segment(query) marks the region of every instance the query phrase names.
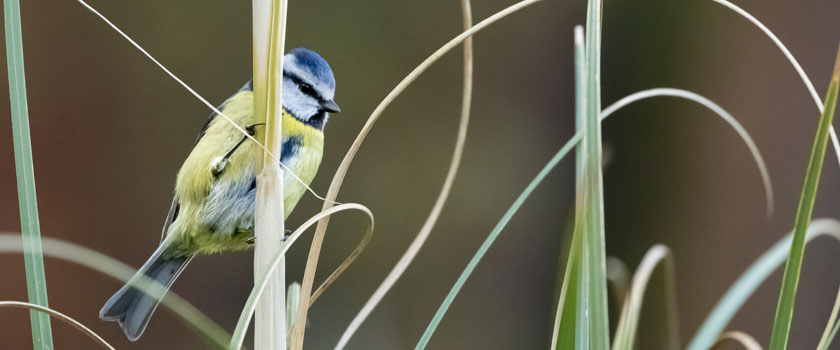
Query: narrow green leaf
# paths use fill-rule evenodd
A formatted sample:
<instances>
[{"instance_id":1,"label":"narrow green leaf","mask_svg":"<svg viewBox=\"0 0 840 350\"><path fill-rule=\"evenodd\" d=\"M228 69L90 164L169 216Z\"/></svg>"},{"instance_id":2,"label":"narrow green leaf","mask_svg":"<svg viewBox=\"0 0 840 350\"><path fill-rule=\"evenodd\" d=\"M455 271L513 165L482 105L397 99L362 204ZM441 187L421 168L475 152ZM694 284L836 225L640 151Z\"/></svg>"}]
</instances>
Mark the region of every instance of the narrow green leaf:
<instances>
[{"instance_id":1,"label":"narrow green leaf","mask_svg":"<svg viewBox=\"0 0 840 350\"><path fill-rule=\"evenodd\" d=\"M794 225L793 240L786 265L782 283L781 292L774 319L769 350L786 350L793 314L796 294L804 252L806 231L812 216L813 209L823 165L829 134L829 129L832 124L840 82L840 50L838 54L834 71L825 100L825 109L821 116L811 153Z\"/></svg>"},{"instance_id":2,"label":"narrow green leaf","mask_svg":"<svg viewBox=\"0 0 840 350\"><path fill-rule=\"evenodd\" d=\"M574 235L572 241L568 257L564 275L558 299L557 312L551 348L558 350L573 349L575 344L576 304L578 288L578 280L579 276L578 272L579 254L582 251L580 235Z\"/></svg>"},{"instance_id":3,"label":"narrow green leaf","mask_svg":"<svg viewBox=\"0 0 840 350\"><path fill-rule=\"evenodd\" d=\"M425 349L434 332L453 301L477 265L492 245L509 221L535 189L548 174L579 141L579 135L575 135L572 139L563 146L549 161L531 182L527 186L506 212L479 248L455 283L442 303L415 348L416 349Z\"/></svg>"},{"instance_id":4,"label":"narrow green leaf","mask_svg":"<svg viewBox=\"0 0 840 350\"><path fill-rule=\"evenodd\" d=\"M582 343L576 338L588 339L588 322L581 322L580 317L585 316L587 312L578 312L578 308L585 307L587 304L579 300L579 296L589 292L581 290L587 285L580 280L582 270L581 259L583 255L582 220L581 216L583 207L580 203L583 197L584 151L584 147L580 146L576 150L576 201L574 221L571 231L572 239L558 299L555 321L552 338L552 349L562 350L574 348L576 343ZM585 67L584 36L583 29L579 24L574 30L575 84L575 114L576 136L582 136L585 125L586 98L585 89ZM577 328L578 323L582 325L582 329Z\"/></svg>"},{"instance_id":5,"label":"narrow green leaf","mask_svg":"<svg viewBox=\"0 0 840 350\"><path fill-rule=\"evenodd\" d=\"M784 262L790 249L792 233L789 233L756 260L726 292L707 317L691 341L688 347L689 350L705 350L710 348L717 340L729 322L760 285ZM806 235L806 243L822 235L829 235L840 241L840 222L833 219L816 219L811 222Z\"/></svg>"},{"instance_id":6,"label":"narrow green leaf","mask_svg":"<svg viewBox=\"0 0 840 350\"><path fill-rule=\"evenodd\" d=\"M600 58L602 0L590 0L587 11L585 55L586 61L586 120L585 135L583 140L585 159L584 179L585 183L584 230L584 258L582 279L588 287L589 318L590 332L589 336L591 349L609 349L609 327L604 232L603 184L601 131Z\"/></svg>"},{"instance_id":7,"label":"narrow green leaf","mask_svg":"<svg viewBox=\"0 0 840 350\"><path fill-rule=\"evenodd\" d=\"M573 240L573 247L574 251L570 256L570 266L574 269L575 289L574 307L569 307L568 311L575 318L568 318L566 322L569 326L574 337L566 341L572 342L575 350L589 350L589 338L590 292L588 255L586 232L587 209L586 205L588 198L586 182L587 152L587 143L582 141L576 151L576 179L575 224ZM575 122L577 133L584 139L587 135L587 111L589 107L587 103L587 86L588 82L586 78L587 70L586 49L584 29L579 25L575 27L574 38L575 72L575 95L576 99L575 112Z\"/></svg>"},{"instance_id":8,"label":"narrow green leaf","mask_svg":"<svg viewBox=\"0 0 840 350\"><path fill-rule=\"evenodd\" d=\"M839 289L833 307L831 313L822 337L819 343L818 342L817 350L827 350L831 343L835 334L837 325L840 324L837 321L838 312L840 312L840 291Z\"/></svg>"},{"instance_id":9,"label":"narrow green leaf","mask_svg":"<svg viewBox=\"0 0 840 350\"><path fill-rule=\"evenodd\" d=\"M4 5L7 60L16 172L17 176L18 193L23 240L28 297L31 303L48 307L48 301L40 235L31 146L25 85L25 74L23 56L19 0L4 0ZM35 311L30 311L33 342L33 349L52 349L53 345L49 315Z\"/></svg>"}]
</instances>

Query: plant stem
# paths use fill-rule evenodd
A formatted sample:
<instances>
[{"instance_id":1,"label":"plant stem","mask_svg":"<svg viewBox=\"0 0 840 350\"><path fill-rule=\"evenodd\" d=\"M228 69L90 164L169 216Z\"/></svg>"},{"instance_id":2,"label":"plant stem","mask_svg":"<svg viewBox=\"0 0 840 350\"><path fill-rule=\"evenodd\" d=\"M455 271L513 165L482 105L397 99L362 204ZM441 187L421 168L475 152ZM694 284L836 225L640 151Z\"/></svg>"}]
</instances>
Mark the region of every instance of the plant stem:
<instances>
[{"instance_id":1,"label":"plant stem","mask_svg":"<svg viewBox=\"0 0 840 350\"><path fill-rule=\"evenodd\" d=\"M38 214L29 123L25 83L19 0L4 0L5 28L11 114L12 120L14 149L21 223L21 229L23 240L28 297L30 302L48 308L48 302ZM52 349L53 345L49 315L32 310L30 314L34 349Z\"/></svg>"},{"instance_id":2,"label":"plant stem","mask_svg":"<svg viewBox=\"0 0 840 350\"><path fill-rule=\"evenodd\" d=\"M589 300L590 344L592 349L609 349L609 320L607 306L607 299L604 221L602 157L600 68L601 54L601 33L603 0L590 0L587 13L585 40L586 62L586 131L584 139L586 157L584 175L587 187L584 213L585 219L585 227L584 258L588 260L583 265L586 274L582 277L585 282L588 278Z\"/></svg>"},{"instance_id":3,"label":"plant stem","mask_svg":"<svg viewBox=\"0 0 840 350\"><path fill-rule=\"evenodd\" d=\"M253 0L253 36L254 54L253 59L254 109L256 123L265 122L264 132L258 132L257 139L263 139L267 150L274 154L281 155L282 133L282 79L287 0ZM255 208L255 237L254 272L255 280L259 279L271 265L273 258L282 247L284 234L284 208L283 173L278 162L273 160L268 152L260 152L257 156L258 168L257 190ZM255 350L286 350L285 265L282 259L280 264L269 280L263 296L259 301L255 313Z\"/></svg>"},{"instance_id":4,"label":"plant stem","mask_svg":"<svg viewBox=\"0 0 840 350\"><path fill-rule=\"evenodd\" d=\"M829 134L829 129L832 124L840 82L840 49L838 54L833 75L829 85L825 101L825 108L820 119L808 166L795 220L793 238L785 269L780 296L776 311L771 335L770 350L781 350L786 349L792 320L798 283L804 254L806 231L811 219L825 155Z\"/></svg>"}]
</instances>

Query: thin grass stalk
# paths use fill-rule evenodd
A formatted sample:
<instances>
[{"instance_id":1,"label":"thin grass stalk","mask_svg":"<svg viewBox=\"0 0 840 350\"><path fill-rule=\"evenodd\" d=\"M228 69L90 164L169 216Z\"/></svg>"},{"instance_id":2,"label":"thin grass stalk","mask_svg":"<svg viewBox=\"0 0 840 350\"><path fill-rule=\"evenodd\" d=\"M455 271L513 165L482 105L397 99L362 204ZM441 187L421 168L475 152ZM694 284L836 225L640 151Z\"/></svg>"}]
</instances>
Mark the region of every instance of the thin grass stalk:
<instances>
[{"instance_id":1,"label":"thin grass stalk","mask_svg":"<svg viewBox=\"0 0 840 350\"><path fill-rule=\"evenodd\" d=\"M804 255L806 231L811 219L824 160L829 136L829 131L834 115L840 81L840 48L839 46L833 74L826 95L824 111L821 116L811 153L808 166L795 220L793 238L783 277L781 291L774 319L769 350L785 350L787 346L794 308L796 295L802 263Z\"/></svg>"},{"instance_id":2,"label":"thin grass stalk","mask_svg":"<svg viewBox=\"0 0 840 350\"><path fill-rule=\"evenodd\" d=\"M581 239L579 234L575 234L574 228L572 231L573 238L571 243L558 299L555 321L550 349L559 350L569 349L574 347L575 337L575 323L569 320L574 320L577 294L578 272L577 265L580 259L576 256L581 252Z\"/></svg>"},{"instance_id":3,"label":"thin grass stalk","mask_svg":"<svg viewBox=\"0 0 840 350\"><path fill-rule=\"evenodd\" d=\"M406 251L352 321L340 339L335 348L342 349L360 326L402 275L417 255L437 222L450 193L461 162L468 128L472 97L473 77L473 46L472 37L467 37L463 43L464 55L463 59L464 69L463 74L462 105L457 137L449 167L442 188L430 213L420 230ZM470 0L461 0L463 30L468 30L473 24ZM319 293L320 289L313 294L313 300Z\"/></svg>"},{"instance_id":4,"label":"thin grass stalk","mask_svg":"<svg viewBox=\"0 0 840 350\"><path fill-rule=\"evenodd\" d=\"M106 349L113 350L116 349L96 333L78 321L58 311L39 305L30 303L15 301L0 301L0 308L21 308L30 310L32 312L37 312L45 315L48 317L55 317L69 325L93 340L99 345Z\"/></svg>"},{"instance_id":5,"label":"thin grass stalk","mask_svg":"<svg viewBox=\"0 0 840 350\"><path fill-rule=\"evenodd\" d=\"M796 71L805 85L814 102L820 113L824 113L824 105L817 92L814 85L793 55L776 35L766 26L748 12L726 0L712 0L728 8L748 20L761 30L779 49L788 60ZM840 141L833 126L831 126L829 132L836 157L840 166Z\"/></svg>"},{"instance_id":6,"label":"thin grass stalk","mask_svg":"<svg viewBox=\"0 0 840 350\"><path fill-rule=\"evenodd\" d=\"M604 235L603 176L602 170L601 107L600 65L601 57L601 33L603 4L602 0L589 0L586 24L586 90L587 97L585 150L586 156L584 176L588 185L585 193L589 198L585 201L587 205L584 210L586 219L584 248L587 263L583 264L589 271L583 278L589 280L589 307L591 348L596 349L609 349L609 326Z\"/></svg>"},{"instance_id":7,"label":"thin grass stalk","mask_svg":"<svg viewBox=\"0 0 840 350\"><path fill-rule=\"evenodd\" d=\"M253 42L254 52L253 59L255 119L257 123L265 122L265 128L258 128L257 139L263 139L267 152L257 153L257 181L254 226L255 233L254 274L255 281L261 278L271 265L273 258L283 245L284 229L284 210L283 171L270 154L281 154L282 134L282 102L283 60L285 37L287 4L287 0L253 0ZM254 345L256 350L287 350L285 291L285 260L281 259L277 268L268 281L263 297L259 300L255 316L255 341Z\"/></svg>"},{"instance_id":8,"label":"thin grass stalk","mask_svg":"<svg viewBox=\"0 0 840 350\"><path fill-rule=\"evenodd\" d=\"M836 322L838 323L835 323L833 328L826 341L825 345L825 349L827 349L830 345L838 332L839 329L840 331L840 322Z\"/></svg>"},{"instance_id":9,"label":"thin grass stalk","mask_svg":"<svg viewBox=\"0 0 840 350\"><path fill-rule=\"evenodd\" d=\"M24 253L28 298L30 302L48 308L48 298L41 243L36 191L35 185L25 80L19 0L4 0L4 14L10 103L19 206L24 249ZM49 315L31 309L30 317L33 345L33 349L53 349L53 342Z\"/></svg>"},{"instance_id":10,"label":"thin grass stalk","mask_svg":"<svg viewBox=\"0 0 840 350\"><path fill-rule=\"evenodd\" d=\"M578 25L574 31L575 79L575 125L578 130L577 135L581 135L581 141L576 150L576 168L575 227L573 239L573 248L576 240L579 251L569 256L578 258L574 265L575 272L574 281L576 282L574 298L575 304L567 310L574 315L574 322L569 324L567 333L573 333L572 341L576 350L589 350L590 308L590 292L589 257L587 235L587 204L590 200L587 190L586 168L587 164L587 142L583 140L588 136L587 132L588 124L586 120L589 107L587 102L589 97L587 90L589 82L586 78L589 63L586 58L586 34L582 26Z\"/></svg>"},{"instance_id":11,"label":"thin grass stalk","mask_svg":"<svg viewBox=\"0 0 840 350\"><path fill-rule=\"evenodd\" d=\"M446 43L416 67L383 99L370 116L350 148L345 155L334 175L322 207L322 211L326 210L335 205L337 196L350 165L372 127L389 105L413 82L434 63L445 54L474 34L499 20L541 0L523 0L500 11L471 27ZM318 223L311 246L301 286L301 295L295 325L292 330L294 335L303 335L314 277L325 233L329 223L329 217L326 217Z\"/></svg>"},{"instance_id":12,"label":"thin grass stalk","mask_svg":"<svg viewBox=\"0 0 840 350\"><path fill-rule=\"evenodd\" d=\"M724 333L710 349L711 350L715 350L727 341L733 341L737 342L741 344L745 350L763 350L760 344L750 335L746 333L738 331L730 331L725 333Z\"/></svg>"},{"instance_id":13,"label":"thin grass stalk","mask_svg":"<svg viewBox=\"0 0 840 350\"><path fill-rule=\"evenodd\" d=\"M563 350L575 347L578 330L579 318L586 314L577 311L580 304L579 300L582 296L581 289L583 282L581 278L581 268L583 253L582 222L583 197L584 147L581 143L576 146L575 169L575 186L576 190L574 220L572 230L572 238L558 301L552 338L551 349ZM585 66L584 31L582 26L578 25L574 29L573 41L574 45L575 88L575 123L577 144L584 134L585 124L586 99L585 86Z\"/></svg>"},{"instance_id":14,"label":"thin grass stalk","mask_svg":"<svg viewBox=\"0 0 840 350\"><path fill-rule=\"evenodd\" d=\"M827 350L833 338L831 334L837 319L838 311L840 311L840 289L838 289L834 304L831 311L830 316L820 340L817 347L817 350Z\"/></svg>"}]
</instances>

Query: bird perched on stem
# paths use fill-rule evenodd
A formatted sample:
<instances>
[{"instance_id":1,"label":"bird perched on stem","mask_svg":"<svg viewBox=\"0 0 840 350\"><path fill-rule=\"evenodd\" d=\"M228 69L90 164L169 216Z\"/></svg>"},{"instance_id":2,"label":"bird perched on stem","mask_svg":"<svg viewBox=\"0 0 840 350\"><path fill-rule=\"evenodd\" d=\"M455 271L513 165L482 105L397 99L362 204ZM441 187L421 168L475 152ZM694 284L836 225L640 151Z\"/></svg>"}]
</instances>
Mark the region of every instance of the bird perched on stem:
<instances>
[{"instance_id":1,"label":"bird perched on stem","mask_svg":"<svg viewBox=\"0 0 840 350\"><path fill-rule=\"evenodd\" d=\"M248 249L253 242L257 155L262 149L222 118L213 114L200 132L195 146L178 172L174 198L163 229L164 237L157 249L132 279L109 299L100 311L100 319L118 322L129 340L136 341L143 333L160 300L141 291L138 287L154 288L153 280L164 286L163 294L193 258L199 254ZM284 56L283 83L282 142L280 160L287 170L284 173L284 212L288 217L313 179L321 162L323 149L323 130L330 114L341 111L334 101L335 81L331 68L321 56L309 49L297 48ZM251 134L262 124L256 124L252 81L248 83L221 105L218 109Z\"/></svg>"}]
</instances>

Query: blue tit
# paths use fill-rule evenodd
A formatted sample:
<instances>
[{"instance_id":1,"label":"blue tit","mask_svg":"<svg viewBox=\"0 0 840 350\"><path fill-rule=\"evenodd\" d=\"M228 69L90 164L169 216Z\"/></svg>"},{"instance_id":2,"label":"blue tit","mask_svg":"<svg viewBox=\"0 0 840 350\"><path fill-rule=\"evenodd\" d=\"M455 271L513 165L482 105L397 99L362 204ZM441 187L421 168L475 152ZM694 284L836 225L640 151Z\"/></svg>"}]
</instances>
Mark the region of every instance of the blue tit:
<instances>
[{"instance_id":1,"label":"blue tit","mask_svg":"<svg viewBox=\"0 0 840 350\"><path fill-rule=\"evenodd\" d=\"M130 341L136 341L143 333L160 301L146 294L134 286L146 284L138 276L145 276L168 288L196 255L246 249L253 243L257 156L262 150L224 119L213 114L200 132L196 144L177 174L174 198L163 229L165 236L157 249L132 279L109 299L100 311L99 317L106 321L117 321ZM324 137L323 130L330 114L341 111L334 101L335 81L331 68L320 55L309 49L297 48L284 56L283 85L282 143L280 160L288 170L284 172L284 205L286 217L291 213L315 175L322 159ZM221 105L218 109L251 134L255 126L253 84L249 82Z\"/></svg>"}]
</instances>

